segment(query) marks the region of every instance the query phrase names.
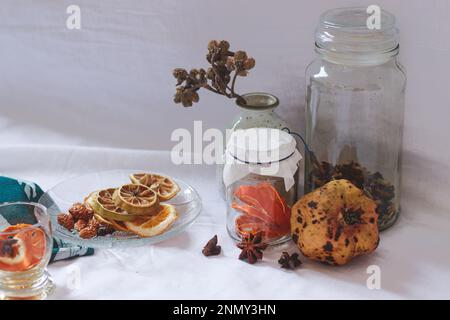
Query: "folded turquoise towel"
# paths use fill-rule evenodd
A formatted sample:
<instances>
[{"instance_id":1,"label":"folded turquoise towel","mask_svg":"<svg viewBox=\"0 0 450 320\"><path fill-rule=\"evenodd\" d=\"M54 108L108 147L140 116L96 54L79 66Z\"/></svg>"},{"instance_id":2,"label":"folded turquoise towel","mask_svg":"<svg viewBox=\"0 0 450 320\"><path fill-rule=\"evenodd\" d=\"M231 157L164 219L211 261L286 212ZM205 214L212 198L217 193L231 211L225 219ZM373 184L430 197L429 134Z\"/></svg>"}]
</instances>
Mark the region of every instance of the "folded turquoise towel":
<instances>
[{"instance_id":1,"label":"folded turquoise towel","mask_svg":"<svg viewBox=\"0 0 450 320\"><path fill-rule=\"evenodd\" d=\"M37 185L30 182L17 180L5 177L0 177L0 203L9 202L38 202L43 193L42 189ZM92 248L87 248L76 245L69 244L58 239L54 239L53 251L52 254L51 261L54 261L72 258L79 256L93 255L94 251ZM18 223L16 215L21 213L14 212L9 216L7 218L9 224L14 224Z\"/></svg>"}]
</instances>

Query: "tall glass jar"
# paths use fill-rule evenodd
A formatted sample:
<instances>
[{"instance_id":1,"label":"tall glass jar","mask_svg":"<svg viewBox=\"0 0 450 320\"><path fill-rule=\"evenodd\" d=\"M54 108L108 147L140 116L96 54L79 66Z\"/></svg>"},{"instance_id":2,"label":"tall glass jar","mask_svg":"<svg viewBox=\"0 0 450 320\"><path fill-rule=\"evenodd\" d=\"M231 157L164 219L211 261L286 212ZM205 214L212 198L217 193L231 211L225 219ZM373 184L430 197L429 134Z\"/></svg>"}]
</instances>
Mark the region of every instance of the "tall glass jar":
<instances>
[{"instance_id":1,"label":"tall glass jar","mask_svg":"<svg viewBox=\"0 0 450 320\"><path fill-rule=\"evenodd\" d=\"M396 221L400 210L400 170L406 78L403 67L399 63L397 57L399 51L398 32L395 26L395 16L385 11L381 11L380 29L368 28L367 21L369 16L364 8L343 8L326 11L321 17L319 26L316 31L316 47L317 57L307 68L306 142L311 152L306 154L305 179L305 192L309 192L331 180L343 178L348 180L364 191L376 202L379 219L378 223L380 230L386 229Z\"/></svg>"}]
</instances>

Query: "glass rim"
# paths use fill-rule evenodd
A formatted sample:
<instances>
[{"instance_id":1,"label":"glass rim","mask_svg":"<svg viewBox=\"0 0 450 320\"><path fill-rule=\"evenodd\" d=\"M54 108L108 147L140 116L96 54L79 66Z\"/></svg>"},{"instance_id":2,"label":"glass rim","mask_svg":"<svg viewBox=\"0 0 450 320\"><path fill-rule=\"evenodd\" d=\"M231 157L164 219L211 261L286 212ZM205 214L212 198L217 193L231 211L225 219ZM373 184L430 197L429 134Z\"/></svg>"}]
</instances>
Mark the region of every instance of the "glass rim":
<instances>
[{"instance_id":1,"label":"glass rim","mask_svg":"<svg viewBox=\"0 0 450 320\"><path fill-rule=\"evenodd\" d=\"M48 217L47 209L48 208L39 203L35 202L30 202L20 201L18 202L5 202L0 204L0 208L17 205L30 206L41 209ZM25 228L23 228L13 231L3 232L5 231L0 231L1 236L2 235L12 235L16 234L20 232L31 230L37 227L44 227L44 226L41 222L37 222L37 223L31 225Z\"/></svg>"},{"instance_id":2,"label":"glass rim","mask_svg":"<svg viewBox=\"0 0 450 320\"><path fill-rule=\"evenodd\" d=\"M275 96L272 94L264 92L252 92L248 93L245 93L240 96L246 100L246 98L255 97L265 98L267 102L268 103L255 105L256 104L246 104L242 103L238 98L236 101L236 105L237 105L242 108L249 110L256 111L261 111L268 110L276 108L279 104L279 99Z\"/></svg>"}]
</instances>

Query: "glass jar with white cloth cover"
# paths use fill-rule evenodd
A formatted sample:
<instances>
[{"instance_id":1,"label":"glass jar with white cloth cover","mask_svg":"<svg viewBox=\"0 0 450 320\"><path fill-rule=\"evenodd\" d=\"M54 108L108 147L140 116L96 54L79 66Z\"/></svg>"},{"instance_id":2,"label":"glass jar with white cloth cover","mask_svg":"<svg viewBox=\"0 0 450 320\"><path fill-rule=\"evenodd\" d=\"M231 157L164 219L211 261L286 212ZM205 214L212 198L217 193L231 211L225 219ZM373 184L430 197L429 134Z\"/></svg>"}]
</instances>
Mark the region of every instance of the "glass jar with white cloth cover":
<instances>
[{"instance_id":1,"label":"glass jar with white cloth cover","mask_svg":"<svg viewBox=\"0 0 450 320\"><path fill-rule=\"evenodd\" d=\"M296 147L296 140L288 133L279 129L263 128L252 128L233 132L228 142L225 157L225 163L223 173L223 179L226 189L227 215L227 231L234 240L239 241L243 236L262 232L266 242L273 244L278 244L284 242L290 238L290 207L295 203L297 195L298 165L302 157Z\"/></svg>"}]
</instances>

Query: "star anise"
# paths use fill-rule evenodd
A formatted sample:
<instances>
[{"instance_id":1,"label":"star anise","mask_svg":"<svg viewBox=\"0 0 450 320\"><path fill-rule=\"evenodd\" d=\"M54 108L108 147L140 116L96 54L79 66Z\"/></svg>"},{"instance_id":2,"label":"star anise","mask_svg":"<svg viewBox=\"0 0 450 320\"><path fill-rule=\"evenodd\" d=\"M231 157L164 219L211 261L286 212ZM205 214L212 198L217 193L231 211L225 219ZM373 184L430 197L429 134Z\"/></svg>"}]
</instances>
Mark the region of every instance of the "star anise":
<instances>
[{"instance_id":1,"label":"star anise","mask_svg":"<svg viewBox=\"0 0 450 320\"><path fill-rule=\"evenodd\" d=\"M0 243L0 256L14 258L15 255L14 250L14 245L16 245L18 241L17 239L7 238L9 239L1 240Z\"/></svg>"},{"instance_id":2,"label":"star anise","mask_svg":"<svg viewBox=\"0 0 450 320\"><path fill-rule=\"evenodd\" d=\"M254 234L250 234L243 237L241 242L237 244L237 247L242 250L241 254L239 256L239 260L247 260L248 263L253 264L262 259L263 257L263 252L269 245L263 242L263 232L261 231Z\"/></svg>"},{"instance_id":3,"label":"star anise","mask_svg":"<svg viewBox=\"0 0 450 320\"><path fill-rule=\"evenodd\" d=\"M281 266L281 268L293 270L300 266L303 263L299 260L299 256L298 253L294 253L291 255L290 256L288 252L283 252L278 262Z\"/></svg>"},{"instance_id":4,"label":"star anise","mask_svg":"<svg viewBox=\"0 0 450 320\"><path fill-rule=\"evenodd\" d=\"M216 234L212 239L211 238L203 249L202 252L205 256L212 256L219 255L221 252L221 246L218 246L218 238Z\"/></svg>"},{"instance_id":5,"label":"star anise","mask_svg":"<svg viewBox=\"0 0 450 320\"><path fill-rule=\"evenodd\" d=\"M191 69L189 72L182 68L178 68L174 69L173 74L177 81L176 93L174 99L174 103L181 103L184 107L188 107L199 101L199 97L197 91L202 88L227 97L238 99L245 105L245 101L240 95L235 92L235 84L238 76L244 77L247 76L249 70L255 66L255 60L247 55L246 51L238 51L234 52L230 51L230 44L224 40L221 41L213 40L208 43L208 51L206 58L210 65L209 69Z\"/></svg>"}]
</instances>

